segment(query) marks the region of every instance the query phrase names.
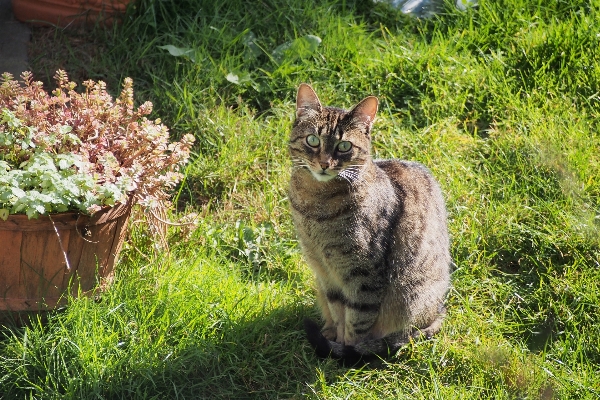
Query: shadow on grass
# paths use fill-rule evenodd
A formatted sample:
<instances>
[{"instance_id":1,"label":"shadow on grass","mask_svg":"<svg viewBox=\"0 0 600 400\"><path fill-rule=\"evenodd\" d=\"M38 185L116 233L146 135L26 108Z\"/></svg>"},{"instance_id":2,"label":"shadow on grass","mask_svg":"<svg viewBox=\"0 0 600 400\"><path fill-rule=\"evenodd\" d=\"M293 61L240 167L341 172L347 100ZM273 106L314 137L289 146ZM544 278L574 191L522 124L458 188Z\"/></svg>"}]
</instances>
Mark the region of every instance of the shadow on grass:
<instances>
[{"instance_id":1,"label":"shadow on grass","mask_svg":"<svg viewBox=\"0 0 600 400\"><path fill-rule=\"evenodd\" d=\"M532 238L521 238L521 244L526 244L518 248L497 250L500 243L489 245L488 250L492 255L492 265L496 266L491 275L513 290L508 299L510 306L505 309L505 317L511 326L511 331L508 336L520 338L532 352L543 352L555 343L572 334L578 335L582 328L590 325L596 312L594 303L582 301L587 284L584 277L587 273L585 267L596 254L600 254L600 247L592 243L560 243L534 244ZM598 358L599 354L586 353L588 357Z\"/></svg>"},{"instance_id":2,"label":"shadow on grass","mask_svg":"<svg viewBox=\"0 0 600 400\"><path fill-rule=\"evenodd\" d=\"M279 308L247 321L226 321L208 336L189 331L186 335L175 335L168 340L170 350L164 354L140 354L149 349L133 348L124 343L120 358L107 357L102 374L97 382L92 382L97 365L87 366L79 352L56 347L56 341L69 342L71 338L55 335L53 324L64 324L62 317L52 318L47 324L35 324L29 329L12 325L3 328L0 341L0 369L8 373L0 383L0 390L8 399L51 394L72 398L128 399L139 398L199 399L204 398L292 398L310 390L307 385L316 380L315 373L318 363L305 339L301 322L308 309L301 306ZM80 369L80 378L74 380L69 371L53 371L53 366L45 363L52 362L54 353L74 369ZM5 352L5 347L35 347L23 351L23 361L14 359L9 372L9 366L1 360L11 358ZM39 341L47 342L48 348L34 348L40 345Z\"/></svg>"},{"instance_id":3,"label":"shadow on grass","mask_svg":"<svg viewBox=\"0 0 600 400\"><path fill-rule=\"evenodd\" d=\"M14 358L12 365L3 364L0 356L0 370L7 366L9 384L0 380L0 386L7 398L40 397L126 399L150 398L195 399L297 398L307 396L322 389L318 385L333 385L343 382L356 372L331 360L321 360L316 357L306 339L302 324L304 317L315 318L313 306L298 305L284 307L239 321L223 319L219 326L200 327L198 332L175 332L166 341L164 351L152 344L147 348L138 347L124 338L119 339L120 349L115 353L113 349L98 349L100 354L105 353L105 359L95 361L98 365L92 365L75 346L64 347L60 345L78 341L57 327L69 330L70 318L66 313L52 315L47 323L33 323L29 328L10 326L3 329L0 341L0 355L10 359L4 347L16 346L22 354ZM410 374L411 369L420 370L427 367L427 361L422 358L417 346L409 345L390 360L391 364L376 361L360 368L367 375L379 371L396 369L403 374ZM68 365L70 370L53 370L60 361ZM188 321L170 321L173 326L184 325ZM198 317L190 313L179 317L193 319ZM75 318L92 318L82 313Z\"/></svg>"},{"instance_id":4,"label":"shadow on grass","mask_svg":"<svg viewBox=\"0 0 600 400\"><path fill-rule=\"evenodd\" d=\"M301 318L300 314L303 310L282 308L249 321L228 324L219 329L218 337L201 339L188 342L156 365L129 376L116 386L108 388L107 393L111 396L129 398L130 394L142 392L159 394L167 398L249 398L258 397L265 398L292 397L305 390L305 382L314 381L315 360L310 355L311 350L305 342L301 328ZM128 389L129 383L134 381L135 391Z\"/></svg>"}]
</instances>

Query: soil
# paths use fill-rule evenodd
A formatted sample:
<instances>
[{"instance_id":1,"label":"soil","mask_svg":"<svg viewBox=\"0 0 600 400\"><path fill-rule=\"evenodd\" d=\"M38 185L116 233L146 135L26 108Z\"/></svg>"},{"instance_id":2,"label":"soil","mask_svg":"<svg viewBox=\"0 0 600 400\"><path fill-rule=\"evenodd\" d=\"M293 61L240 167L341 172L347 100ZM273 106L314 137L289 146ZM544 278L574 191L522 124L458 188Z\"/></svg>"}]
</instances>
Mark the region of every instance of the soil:
<instances>
[{"instance_id":1,"label":"soil","mask_svg":"<svg viewBox=\"0 0 600 400\"><path fill-rule=\"evenodd\" d=\"M31 38L28 50L29 63L35 79L43 82L46 89L51 90L55 88L54 76L57 70L61 69L66 71L71 80L79 83L89 79L99 79L96 73L90 67L97 64L93 61L102 54L102 47L95 38L92 28L59 28L47 26L31 27Z\"/></svg>"}]
</instances>

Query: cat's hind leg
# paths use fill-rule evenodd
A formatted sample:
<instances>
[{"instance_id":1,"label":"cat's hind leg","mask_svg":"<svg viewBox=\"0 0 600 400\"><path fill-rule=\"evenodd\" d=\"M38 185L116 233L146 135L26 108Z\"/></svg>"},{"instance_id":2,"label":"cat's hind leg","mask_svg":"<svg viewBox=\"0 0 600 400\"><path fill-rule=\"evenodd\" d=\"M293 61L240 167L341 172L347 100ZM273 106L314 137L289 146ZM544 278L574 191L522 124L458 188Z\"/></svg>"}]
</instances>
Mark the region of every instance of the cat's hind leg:
<instances>
[{"instance_id":1,"label":"cat's hind leg","mask_svg":"<svg viewBox=\"0 0 600 400\"><path fill-rule=\"evenodd\" d=\"M431 324L424 328L420 329L415 329L411 335L411 336L415 338L424 337L428 339L432 338L436 334L441 330L442 323L446 315L446 308L440 305L437 317Z\"/></svg>"}]
</instances>

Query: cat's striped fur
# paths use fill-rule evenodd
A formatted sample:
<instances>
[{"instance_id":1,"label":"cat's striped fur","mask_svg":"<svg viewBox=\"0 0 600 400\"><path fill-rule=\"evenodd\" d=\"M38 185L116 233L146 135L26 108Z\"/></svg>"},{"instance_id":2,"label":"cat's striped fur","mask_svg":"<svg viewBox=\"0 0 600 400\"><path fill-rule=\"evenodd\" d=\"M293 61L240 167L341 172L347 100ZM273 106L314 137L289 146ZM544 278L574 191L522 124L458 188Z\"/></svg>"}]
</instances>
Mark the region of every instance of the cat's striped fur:
<instances>
[{"instance_id":1,"label":"cat's striped fur","mask_svg":"<svg viewBox=\"0 0 600 400\"><path fill-rule=\"evenodd\" d=\"M323 106L310 85L302 84L298 90L296 117L289 143L289 149L293 164L289 193L293 220L305 259L316 276L317 297L325 323L321 331L314 322L307 320L305 326L309 340L320 356L332 356L352 363L368 355L385 355L396 350L412 336L421 335L431 336L438 331L445 313L444 299L450 284L450 259L445 205L439 186L427 169L418 163L398 160L371 160L371 130L379 102L375 97L367 97L350 111Z\"/></svg>"}]
</instances>

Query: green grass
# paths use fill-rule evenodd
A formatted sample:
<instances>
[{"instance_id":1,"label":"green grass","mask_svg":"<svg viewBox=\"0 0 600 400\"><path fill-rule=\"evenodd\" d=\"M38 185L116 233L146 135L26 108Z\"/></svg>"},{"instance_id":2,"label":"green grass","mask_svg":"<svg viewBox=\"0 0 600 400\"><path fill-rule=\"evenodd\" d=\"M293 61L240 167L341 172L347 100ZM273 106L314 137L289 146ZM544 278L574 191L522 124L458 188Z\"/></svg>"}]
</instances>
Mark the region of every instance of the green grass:
<instances>
[{"instance_id":1,"label":"green grass","mask_svg":"<svg viewBox=\"0 0 600 400\"><path fill-rule=\"evenodd\" d=\"M0 399L138 399L229 398L594 399L600 396L600 72L600 3L596 1L480 0L478 9L463 13L450 8L431 20L418 20L366 0L162 1L140 0L120 27L81 33L57 30L34 33L32 64L37 78L48 81L57 67L64 67L74 79L104 79L114 93L125 76L133 77L138 101L153 100L156 115L170 126L174 137L193 132L198 145L177 196L178 215L199 214L196 229L171 228L169 254L156 251L144 225L135 223L121 258L115 283L98 299L77 299L43 323L0 329ZM455 267L444 329L434 340L411 343L378 368L349 369L315 358L300 329L303 316L317 316L311 276L299 253L285 197L289 172L286 143L293 119L295 90L300 82L311 82L325 104L349 107L370 93L380 97L381 105L374 131L375 155L416 160L425 163L440 181L447 199ZM181 48L186 54L174 57L161 45ZM322 39L316 49L306 34ZM288 41L291 49L282 52L280 46Z\"/></svg>"}]
</instances>

